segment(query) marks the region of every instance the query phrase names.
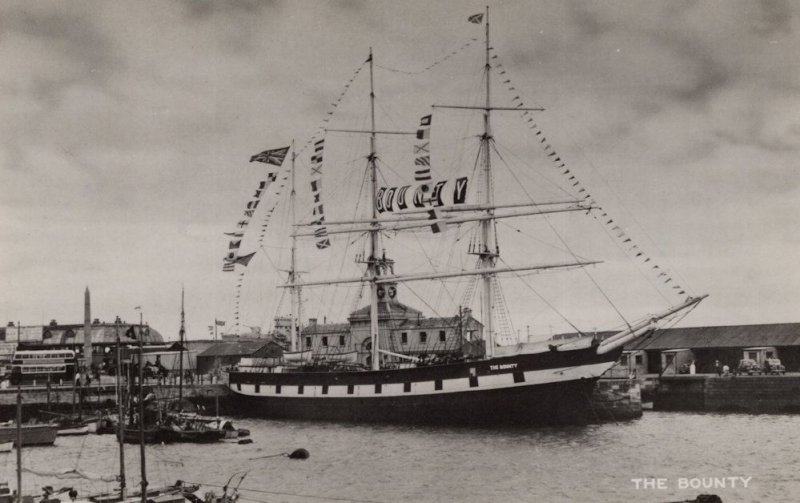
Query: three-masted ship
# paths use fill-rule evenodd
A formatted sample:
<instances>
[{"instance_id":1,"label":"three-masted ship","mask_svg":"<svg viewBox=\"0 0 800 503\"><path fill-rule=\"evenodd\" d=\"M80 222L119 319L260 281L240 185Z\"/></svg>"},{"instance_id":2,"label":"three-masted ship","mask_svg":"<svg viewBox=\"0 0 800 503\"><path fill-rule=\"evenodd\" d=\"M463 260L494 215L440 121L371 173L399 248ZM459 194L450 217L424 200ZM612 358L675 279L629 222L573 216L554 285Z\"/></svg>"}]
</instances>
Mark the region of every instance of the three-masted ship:
<instances>
[{"instance_id":1,"label":"three-masted ship","mask_svg":"<svg viewBox=\"0 0 800 503\"><path fill-rule=\"evenodd\" d=\"M368 135L370 140L365 179L369 184L369 216L360 220L334 221L316 221L295 223L294 149L291 156L291 208L293 224L291 263L286 287L292 295L292 311L287 350L273 350L246 360L229 375L229 385L241 410L263 417L332 420L479 424L505 422L521 424L580 422L592 419L590 396L599 377L617 362L624 344L655 329L661 323L697 305L704 297L689 297L659 313L626 325L612 336L602 340L580 331L572 338L499 346L495 321L497 279L512 274L587 267L598 262L577 259L548 264L508 265L501 261L495 225L499 219L537 218L550 213L575 212L591 213L592 203L575 198L566 201L503 203L496 201L492 179L493 136L492 119L494 111L535 111L521 106L501 107L492 102L488 7L484 16L469 18L485 25L485 64L483 96L479 105L437 105L434 109L452 108L483 115L475 173L479 174L478 203L465 204L466 178L457 180L450 204L442 203L442 185L430 180L428 141L416 146L415 186L380 187L377 160L376 137L387 132L376 127L372 50L369 56L369 129L340 131ZM453 318L461 345L435 358L403 351L396 346L382 347L393 318L410 310L396 300L397 285L450 278L474 278L481 291L481 323L461 313ZM352 284L368 288L369 306L353 313L350 319L352 331L358 322L369 333L363 345L316 359L300 333L301 290L330 284ZM476 224L469 248L477 266L473 269L396 275L395 265L381 245L381 235L429 228L436 234L442 225ZM367 252L357 258L365 268L361 277L308 281L300 279L296 266L296 239L308 236L318 241L336 233L367 236ZM414 133L417 140L426 140L431 119L428 115ZM464 336L465 322L478 327L477 335ZM347 355L367 352L360 366ZM318 149L310 162L322 162Z\"/></svg>"}]
</instances>

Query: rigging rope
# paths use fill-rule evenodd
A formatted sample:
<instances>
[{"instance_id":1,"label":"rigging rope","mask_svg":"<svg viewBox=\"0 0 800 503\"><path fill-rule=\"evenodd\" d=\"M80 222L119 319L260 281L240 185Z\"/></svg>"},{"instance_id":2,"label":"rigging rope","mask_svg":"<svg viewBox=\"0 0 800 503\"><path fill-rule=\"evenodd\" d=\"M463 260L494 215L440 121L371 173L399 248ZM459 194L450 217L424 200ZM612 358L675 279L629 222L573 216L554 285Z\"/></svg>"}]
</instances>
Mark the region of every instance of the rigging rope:
<instances>
[{"instance_id":1,"label":"rigging rope","mask_svg":"<svg viewBox=\"0 0 800 503\"><path fill-rule=\"evenodd\" d=\"M479 40L476 38L471 38L471 39L456 49L450 52L444 56L436 60L421 70L416 71L402 70L376 64L373 65L376 67L390 72L410 75L420 75L432 69L465 50Z\"/></svg>"},{"instance_id":2,"label":"rigging rope","mask_svg":"<svg viewBox=\"0 0 800 503\"><path fill-rule=\"evenodd\" d=\"M630 324L625 317L589 272L586 268L581 268L607 302L629 328ZM574 260L579 261L579 257L566 242L560 234L555 228L550 219L547 215L542 215L545 222ZM538 204L535 203L533 198L521 182L513 171L509 168L509 172L532 203L538 208ZM494 147L495 152L503 163L508 167L499 151ZM491 142L493 146L495 142Z\"/></svg>"},{"instance_id":3,"label":"rigging rope","mask_svg":"<svg viewBox=\"0 0 800 503\"><path fill-rule=\"evenodd\" d=\"M591 205L596 206L601 214L599 219L594 212L593 218L612 230L629 255L642 261L642 265L651 262L652 258L631 238L586 189L574 173L566 167L566 163L547 140L543 132L532 118L530 112L526 110L521 110L521 116L525 119L528 126L535 134L540 146L556 168L582 199ZM656 274L656 279L662 282L662 287L673 281L670 290L681 296L687 292L678 284L674 282L672 276L657 264L648 265L652 274ZM505 76L503 83L507 85L508 91L515 96L510 100L520 109L524 104L506 71L502 63L498 61L495 66L499 74ZM498 59L498 55L496 49L492 47L493 59Z\"/></svg>"}]
</instances>

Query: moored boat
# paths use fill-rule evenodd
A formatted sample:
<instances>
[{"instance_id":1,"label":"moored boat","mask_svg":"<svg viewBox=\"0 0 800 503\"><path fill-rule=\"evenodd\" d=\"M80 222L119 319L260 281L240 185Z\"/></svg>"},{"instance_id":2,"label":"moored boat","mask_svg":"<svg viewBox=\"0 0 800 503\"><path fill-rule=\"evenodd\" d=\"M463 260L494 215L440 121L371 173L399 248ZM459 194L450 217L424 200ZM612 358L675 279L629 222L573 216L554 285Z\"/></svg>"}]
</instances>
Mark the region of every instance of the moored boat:
<instances>
[{"instance_id":1,"label":"moored boat","mask_svg":"<svg viewBox=\"0 0 800 503\"><path fill-rule=\"evenodd\" d=\"M21 428L22 446L53 445L55 442L58 429L55 425L45 424L23 424ZM0 443L11 442L16 446L17 438L17 428L14 421L4 423L0 423Z\"/></svg>"}]
</instances>

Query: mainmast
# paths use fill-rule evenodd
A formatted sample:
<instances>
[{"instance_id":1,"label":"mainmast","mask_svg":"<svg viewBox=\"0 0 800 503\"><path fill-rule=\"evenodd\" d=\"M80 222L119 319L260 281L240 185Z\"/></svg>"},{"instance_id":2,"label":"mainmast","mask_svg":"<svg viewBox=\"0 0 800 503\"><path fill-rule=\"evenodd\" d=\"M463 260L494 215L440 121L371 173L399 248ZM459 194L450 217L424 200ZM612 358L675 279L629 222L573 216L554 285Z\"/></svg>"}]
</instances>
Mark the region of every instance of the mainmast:
<instances>
[{"instance_id":1,"label":"mainmast","mask_svg":"<svg viewBox=\"0 0 800 503\"><path fill-rule=\"evenodd\" d=\"M377 220L378 216L377 207L377 191L376 140L375 103L373 61L372 47L370 49L369 56L371 129L370 134L370 151L368 159L368 167L370 175L371 189L371 216L373 223L369 232L370 240L368 275L370 279L370 328L372 352L372 370L379 370L380 366L379 359L378 314L378 285L376 281L379 275L378 258L378 237L379 231Z\"/></svg>"},{"instance_id":2,"label":"mainmast","mask_svg":"<svg viewBox=\"0 0 800 503\"><path fill-rule=\"evenodd\" d=\"M484 176L484 203L487 207L486 212L487 218L481 222L481 247L478 254L481 270L490 270L494 268L498 252L497 245L491 250L491 241L492 231L495 225L493 203L493 195L491 173L491 157L490 153L491 135L491 94L490 79L491 73L489 31L489 8L487 5L486 10L485 39L485 94L484 131L481 137L480 151L482 156L482 164ZM483 320L485 335L486 355L490 357L494 356L494 333L492 307L492 285L494 276L494 272L486 272L481 275L482 279L483 307Z\"/></svg>"}]
</instances>

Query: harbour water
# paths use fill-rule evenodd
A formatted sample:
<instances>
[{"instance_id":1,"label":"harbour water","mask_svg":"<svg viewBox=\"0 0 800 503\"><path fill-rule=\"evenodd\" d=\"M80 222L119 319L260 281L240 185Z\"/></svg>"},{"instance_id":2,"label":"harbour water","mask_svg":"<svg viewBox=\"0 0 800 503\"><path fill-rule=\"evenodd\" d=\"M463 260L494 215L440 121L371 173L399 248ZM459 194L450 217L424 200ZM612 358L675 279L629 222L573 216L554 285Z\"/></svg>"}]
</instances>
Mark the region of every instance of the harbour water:
<instances>
[{"instance_id":1,"label":"harbour water","mask_svg":"<svg viewBox=\"0 0 800 503\"><path fill-rule=\"evenodd\" d=\"M523 429L479 429L272 421L240 419L235 424L251 430L252 444L162 445L147 448L147 473L151 486L182 480L205 484L199 494L218 489L236 472L249 472L241 485L243 501L256 503L279 501L422 501L517 502L540 501L664 502L691 499L702 493L715 493L725 501L799 501L800 477L795 468L800 461L800 416L647 412L640 420L579 427ZM118 455L113 435L80 437L59 437L55 447L30 448L23 451L23 465L38 473L24 473L26 492L38 491L43 485L73 486L87 492L111 489L114 483L43 474L75 470L89 476L113 476L118 469ZM125 446L129 488L139 484L138 446ZM14 485L15 453L0 454L0 478ZM303 447L312 455L305 461L275 455ZM703 483L717 486L703 489Z\"/></svg>"}]
</instances>

